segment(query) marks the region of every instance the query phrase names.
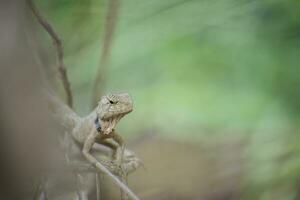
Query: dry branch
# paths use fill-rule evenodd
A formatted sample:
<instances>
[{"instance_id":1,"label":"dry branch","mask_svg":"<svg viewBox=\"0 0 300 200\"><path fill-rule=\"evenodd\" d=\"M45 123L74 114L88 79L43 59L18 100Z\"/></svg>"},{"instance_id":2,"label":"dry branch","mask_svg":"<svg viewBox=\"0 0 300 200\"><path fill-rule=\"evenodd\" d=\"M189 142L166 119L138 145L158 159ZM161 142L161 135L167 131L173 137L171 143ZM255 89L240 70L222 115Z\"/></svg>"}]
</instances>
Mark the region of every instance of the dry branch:
<instances>
[{"instance_id":1,"label":"dry branch","mask_svg":"<svg viewBox=\"0 0 300 200\"><path fill-rule=\"evenodd\" d=\"M37 19L40 25L45 29L52 39L57 51L58 65L58 70L60 74L65 92L66 92L67 99L67 103L72 109L73 105L73 100L72 93L66 69L64 63L64 59L63 48L61 40L58 35L54 30L52 27L41 14L35 5L32 0L27 0L27 2L30 8Z\"/></svg>"}]
</instances>

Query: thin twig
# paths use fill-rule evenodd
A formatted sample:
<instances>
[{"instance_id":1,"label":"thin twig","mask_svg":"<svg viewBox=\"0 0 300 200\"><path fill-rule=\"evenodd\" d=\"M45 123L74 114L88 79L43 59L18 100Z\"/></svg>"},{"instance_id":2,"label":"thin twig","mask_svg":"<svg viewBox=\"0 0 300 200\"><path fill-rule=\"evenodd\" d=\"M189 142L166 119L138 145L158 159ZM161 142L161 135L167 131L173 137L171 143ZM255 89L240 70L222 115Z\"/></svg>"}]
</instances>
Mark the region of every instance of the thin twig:
<instances>
[{"instance_id":1,"label":"thin twig","mask_svg":"<svg viewBox=\"0 0 300 200\"><path fill-rule=\"evenodd\" d=\"M103 44L100 59L99 67L97 71L93 86L92 99L92 107L94 107L102 94L105 82L105 74L107 66L109 55L111 51L112 40L116 25L120 5L120 1L118 0L109 0L108 10L106 15L104 31Z\"/></svg>"},{"instance_id":2,"label":"thin twig","mask_svg":"<svg viewBox=\"0 0 300 200\"><path fill-rule=\"evenodd\" d=\"M33 200L48 200L48 197L46 188L47 176L46 178L43 174L42 176L38 181L38 185L35 191L33 198Z\"/></svg>"},{"instance_id":3,"label":"thin twig","mask_svg":"<svg viewBox=\"0 0 300 200\"><path fill-rule=\"evenodd\" d=\"M38 179L37 186L36 186L34 191L33 200L38 200L40 198L42 191L42 180L40 179Z\"/></svg>"},{"instance_id":4,"label":"thin twig","mask_svg":"<svg viewBox=\"0 0 300 200\"><path fill-rule=\"evenodd\" d=\"M69 153L71 150L71 144L70 139L72 139L68 137L71 136L67 133L65 133L64 140L63 138L62 145L60 145L64 148L63 150L65 154L65 160L67 165L70 165L70 160ZM78 198L76 199L82 200L81 196L81 192L80 189L81 189L79 185L80 183L79 176L78 178L79 174L78 172L77 174L77 171L73 169L72 171L74 178L75 176L76 184L76 194Z\"/></svg>"},{"instance_id":5,"label":"thin twig","mask_svg":"<svg viewBox=\"0 0 300 200\"><path fill-rule=\"evenodd\" d=\"M100 174L96 173L95 173L96 185L96 200L101 200L102 199L101 196L101 188L100 183L101 185L100 180Z\"/></svg>"},{"instance_id":6,"label":"thin twig","mask_svg":"<svg viewBox=\"0 0 300 200\"><path fill-rule=\"evenodd\" d=\"M128 196L125 191L124 192L121 188L121 200L128 200ZM127 174L123 174L121 177L122 182L127 185L128 185L127 176Z\"/></svg>"},{"instance_id":7,"label":"thin twig","mask_svg":"<svg viewBox=\"0 0 300 200\"><path fill-rule=\"evenodd\" d=\"M48 33L52 39L57 51L58 65L58 70L60 74L62 80L63 86L65 90L67 98L67 103L72 109L73 105L73 100L72 93L66 69L64 63L64 59L63 48L61 40L58 35L54 30L52 27L41 14L35 5L32 0L27 0L27 2L30 8L37 19L39 23Z\"/></svg>"}]
</instances>

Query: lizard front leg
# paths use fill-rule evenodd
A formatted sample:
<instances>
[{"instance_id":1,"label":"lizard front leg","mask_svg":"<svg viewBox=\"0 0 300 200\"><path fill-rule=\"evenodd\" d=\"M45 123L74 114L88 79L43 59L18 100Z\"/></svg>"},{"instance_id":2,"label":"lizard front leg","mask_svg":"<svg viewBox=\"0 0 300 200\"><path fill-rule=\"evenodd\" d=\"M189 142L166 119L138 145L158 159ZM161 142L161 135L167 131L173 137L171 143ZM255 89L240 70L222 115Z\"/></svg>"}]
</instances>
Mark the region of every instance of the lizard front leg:
<instances>
[{"instance_id":1,"label":"lizard front leg","mask_svg":"<svg viewBox=\"0 0 300 200\"><path fill-rule=\"evenodd\" d=\"M96 131L92 131L88 136L85 141L84 143L82 152L84 156L91 164L97 168L100 168L101 171L101 166L98 167L97 165L99 162L90 154L90 150L91 150L97 136L97 132Z\"/></svg>"},{"instance_id":2,"label":"lizard front leg","mask_svg":"<svg viewBox=\"0 0 300 200\"><path fill-rule=\"evenodd\" d=\"M121 165L123 161L124 152L125 148L125 144L123 139L114 129L112 133L112 138L118 145L115 150L114 156L113 156L116 163L116 164Z\"/></svg>"},{"instance_id":3,"label":"lizard front leg","mask_svg":"<svg viewBox=\"0 0 300 200\"><path fill-rule=\"evenodd\" d=\"M90 153L90 151L92 147L95 142L98 132L95 130L94 129L86 139L84 143L82 152L84 156L95 168L101 172L105 173L107 175L124 191L133 199L135 200L139 200L139 199L125 184L114 175L103 165Z\"/></svg>"},{"instance_id":4,"label":"lizard front leg","mask_svg":"<svg viewBox=\"0 0 300 200\"><path fill-rule=\"evenodd\" d=\"M125 149L125 145L124 141L121 136L118 133L117 134L113 128L112 131L107 134L100 134L96 136L94 142L108 147L111 149L112 149L113 153L112 158L115 165L121 166L123 160L123 156ZM114 141L112 141L108 139L112 139Z\"/></svg>"},{"instance_id":5,"label":"lizard front leg","mask_svg":"<svg viewBox=\"0 0 300 200\"><path fill-rule=\"evenodd\" d=\"M142 162L139 158L138 159L134 153L124 148L124 152L122 157L122 147L121 149L123 143L121 141L121 146L114 140L110 140L106 138L110 138L113 139L111 135L111 137L105 136L107 137L101 136L103 137L96 138L96 143L103 145L111 149L113 153L112 156L113 161L101 161L102 164L112 172L115 174L121 175L123 170L123 173L127 174L131 173L141 166ZM122 161L121 163L121 167L119 166L118 168L117 164L117 160Z\"/></svg>"},{"instance_id":6,"label":"lizard front leg","mask_svg":"<svg viewBox=\"0 0 300 200\"><path fill-rule=\"evenodd\" d=\"M114 130L108 134L101 134L96 137L95 140L96 143L109 147L113 152L112 157L112 161L109 162L105 161L101 161L103 162L105 166L109 166L108 169L109 169L114 173L121 176L122 174L126 173L122 168L123 160L123 156L125 148L124 142L120 135L118 135ZM111 139L113 140L108 140Z\"/></svg>"},{"instance_id":7,"label":"lizard front leg","mask_svg":"<svg viewBox=\"0 0 300 200\"><path fill-rule=\"evenodd\" d=\"M98 140L98 142L111 147L114 153L113 154L113 162L112 166L114 166L115 170L113 170L121 179L123 183L127 184L127 173L123 168L123 158L125 147L122 137L113 130L112 131L108 136L108 134L104 134L100 136L100 140ZM121 200L126 200L129 198L128 197L125 192L121 189ZM116 142L114 143L110 143L104 139L111 138Z\"/></svg>"},{"instance_id":8,"label":"lizard front leg","mask_svg":"<svg viewBox=\"0 0 300 200\"><path fill-rule=\"evenodd\" d=\"M121 168L121 172L120 174L122 181L122 182L127 184L127 173L122 166L123 166L123 159L125 147L125 144L123 138L117 133L113 130L112 135L112 139L116 142L118 143L118 147L116 149L114 157L115 161L116 164ZM128 196L123 192L125 191L121 190L121 200L127 200L128 198Z\"/></svg>"}]
</instances>

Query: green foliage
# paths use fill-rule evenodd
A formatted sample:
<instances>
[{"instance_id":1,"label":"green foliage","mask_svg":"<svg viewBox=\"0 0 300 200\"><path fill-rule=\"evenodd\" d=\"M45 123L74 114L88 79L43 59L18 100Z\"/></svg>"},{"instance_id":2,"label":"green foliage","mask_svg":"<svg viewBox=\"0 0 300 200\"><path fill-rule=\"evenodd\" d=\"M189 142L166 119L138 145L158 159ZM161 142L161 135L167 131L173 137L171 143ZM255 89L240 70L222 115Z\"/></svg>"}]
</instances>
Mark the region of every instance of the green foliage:
<instances>
[{"instance_id":1,"label":"green foliage","mask_svg":"<svg viewBox=\"0 0 300 200\"><path fill-rule=\"evenodd\" d=\"M141 131L152 129L159 130L159 134L163 134L175 138L197 137L204 138L210 136L204 131L206 126L217 129L228 128L237 128L249 130L253 132L250 136L251 144L247 152L249 167L245 187L249 192L247 199L272 199L269 193L280 188L285 199L296 199L296 185L300 177L299 142L297 122L299 124L300 98L299 88L300 82L299 54L300 50L300 3L295 0L272 0L250 1L224 0L220 1L210 0L154 0L150 1L132 0L123 0L121 6L106 78L107 91L130 91L135 101L135 110L129 119L122 120L121 125L128 133L137 134ZM79 0L53 0L40 3L64 41L68 69L74 91L76 108L82 114L88 113L90 108L91 87L98 67L102 41L103 28L107 2L92 0L87 1ZM243 133L232 133L232 137Z\"/></svg>"}]
</instances>

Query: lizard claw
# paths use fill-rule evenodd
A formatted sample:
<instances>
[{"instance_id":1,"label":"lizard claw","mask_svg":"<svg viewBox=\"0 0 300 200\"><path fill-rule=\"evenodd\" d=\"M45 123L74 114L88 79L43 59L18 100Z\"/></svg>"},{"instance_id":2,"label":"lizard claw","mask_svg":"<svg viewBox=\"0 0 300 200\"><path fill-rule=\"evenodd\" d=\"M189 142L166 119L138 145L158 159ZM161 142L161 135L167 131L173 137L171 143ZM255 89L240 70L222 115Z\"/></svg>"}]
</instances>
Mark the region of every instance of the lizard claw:
<instances>
[{"instance_id":1,"label":"lizard claw","mask_svg":"<svg viewBox=\"0 0 300 200\"><path fill-rule=\"evenodd\" d=\"M141 165L142 166L145 168L143 163L141 159L140 159L132 152L127 150L125 155L123 161L122 167L126 173L127 174L131 173L138 169Z\"/></svg>"},{"instance_id":2,"label":"lizard claw","mask_svg":"<svg viewBox=\"0 0 300 200\"><path fill-rule=\"evenodd\" d=\"M112 161L101 161L102 164L110 171L115 174L119 176L123 175L125 173L126 175L126 171L123 168L122 164L118 163L120 162Z\"/></svg>"},{"instance_id":3,"label":"lizard claw","mask_svg":"<svg viewBox=\"0 0 300 200\"><path fill-rule=\"evenodd\" d=\"M143 167L145 170L145 167L141 159L140 159L131 151L127 149L125 149L125 151L123 155L123 159L116 159L108 161L109 160L103 160L100 162L104 164L103 165L113 173L119 176L126 175L127 175L135 171L140 167Z\"/></svg>"}]
</instances>

